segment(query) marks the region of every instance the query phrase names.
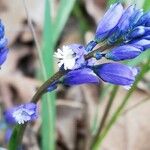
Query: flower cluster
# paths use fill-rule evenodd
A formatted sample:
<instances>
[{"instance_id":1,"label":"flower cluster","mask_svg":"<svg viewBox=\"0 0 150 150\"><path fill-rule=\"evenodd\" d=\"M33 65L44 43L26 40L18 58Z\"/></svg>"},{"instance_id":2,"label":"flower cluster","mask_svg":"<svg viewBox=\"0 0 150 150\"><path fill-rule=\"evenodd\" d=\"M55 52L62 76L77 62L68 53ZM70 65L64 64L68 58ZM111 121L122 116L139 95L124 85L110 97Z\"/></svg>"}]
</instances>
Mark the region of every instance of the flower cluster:
<instances>
[{"instance_id":1,"label":"flower cluster","mask_svg":"<svg viewBox=\"0 0 150 150\"><path fill-rule=\"evenodd\" d=\"M8 122L10 124L18 123L21 124L26 123L24 122L35 120L37 117L37 108L36 104L32 103L25 103L27 104L23 104L12 108L5 111L4 114L6 122Z\"/></svg>"},{"instance_id":2,"label":"flower cluster","mask_svg":"<svg viewBox=\"0 0 150 150\"><path fill-rule=\"evenodd\" d=\"M100 22L96 31L95 38L93 42L97 43L101 41L105 41L108 45L116 45L118 46L112 49L112 50L105 54L105 58L115 61L119 61L123 60L132 59L138 56L144 51L149 48L150 48L150 12L148 12L144 13L142 9L137 9L134 4L128 7L128 8L124 10L122 5L119 3L112 5L108 11L106 13ZM87 50L91 49L88 45Z\"/></svg>"},{"instance_id":3,"label":"flower cluster","mask_svg":"<svg viewBox=\"0 0 150 150\"><path fill-rule=\"evenodd\" d=\"M134 4L130 6L126 9L124 9L121 3L116 3L110 7L103 17L98 25L95 36L94 40L90 41L85 47L78 44L74 44L66 46L65 45L61 51L59 48L55 55L59 60L59 64L60 69L70 70L63 79L62 83L66 85L74 85L90 83L94 84L98 84L102 80L109 83L117 85L121 85L129 89L135 81L135 78L138 73L138 69L134 67L132 68L122 64L118 63L107 63L94 66L95 63L89 64L94 59L85 60L85 55L91 53L89 52L94 51L95 46L101 42L108 46L109 51L105 52L96 51L93 56L97 59L106 58L115 61L120 61L134 58L140 55L144 51L148 48L150 48L150 12L145 13L141 10L137 9Z\"/></svg>"},{"instance_id":4,"label":"flower cluster","mask_svg":"<svg viewBox=\"0 0 150 150\"><path fill-rule=\"evenodd\" d=\"M7 38L5 37L5 33L4 26L1 21L0 19L0 66L4 63L7 57L7 56L9 49L7 47L8 41L7 43Z\"/></svg>"}]
</instances>

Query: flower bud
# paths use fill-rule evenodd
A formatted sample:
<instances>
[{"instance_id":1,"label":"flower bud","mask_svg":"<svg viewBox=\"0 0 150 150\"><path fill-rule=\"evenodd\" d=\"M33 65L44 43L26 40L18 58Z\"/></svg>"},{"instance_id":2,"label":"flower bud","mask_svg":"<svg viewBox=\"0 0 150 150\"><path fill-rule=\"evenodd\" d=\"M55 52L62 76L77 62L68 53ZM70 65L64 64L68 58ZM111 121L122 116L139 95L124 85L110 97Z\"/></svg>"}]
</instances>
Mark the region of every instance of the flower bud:
<instances>
[{"instance_id":1,"label":"flower bud","mask_svg":"<svg viewBox=\"0 0 150 150\"><path fill-rule=\"evenodd\" d=\"M71 85L69 86L73 85L86 84L98 84L100 81L99 77L90 69L88 68L82 68L84 69L80 69L72 71L68 73L65 76L63 80L63 84L66 85Z\"/></svg>"},{"instance_id":2,"label":"flower bud","mask_svg":"<svg viewBox=\"0 0 150 150\"><path fill-rule=\"evenodd\" d=\"M144 26L149 22L150 18L150 11L146 13L145 13L142 15L137 23L137 26L142 25Z\"/></svg>"},{"instance_id":3,"label":"flower bud","mask_svg":"<svg viewBox=\"0 0 150 150\"><path fill-rule=\"evenodd\" d=\"M114 29L118 23L122 15L123 11L123 6L119 3L115 3L117 4L112 5L105 14L104 16L99 23L96 31L95 40L99 42L100 41L104 40Z\"/></svg>"},{"instance_id":4,"label":"flower bud","mask_svg":"<svg viewBox=\"0 0 150 150\"><path fill-rule=\"evenodd\" d=\"M116 61L118 61L132 59L140 55L141 54L141 50L136 47L135 47L131 45L122 45L124 46L120 46L115 48L108 52L105 56L105 58Z\"/></svg>"},{"instance_id":5,"label":"flower bud","mask_svg":"<svg viewBox=\"0 0 150 150\"><path fill-rule=\"evenodd\" d=\"M149 48L150 48L150 40L142 38L140 39L138 39L130 41L129 43L138 47L143 51L144 51Z\"/></svg>"},{"instance_id":6,"label":"flower bud","mask_svg":"<svg viewBox=\"0 0 150 150\"><path fill-rule=\"evenodd\" d=\"M94 71L103 81L111 83L117 85L132 85L135 80L135 76L137 75L138 71L136 68L131 68L125 65L117 63L106 63L101 65L95 66Z\"/></svg>"}]
</instances>

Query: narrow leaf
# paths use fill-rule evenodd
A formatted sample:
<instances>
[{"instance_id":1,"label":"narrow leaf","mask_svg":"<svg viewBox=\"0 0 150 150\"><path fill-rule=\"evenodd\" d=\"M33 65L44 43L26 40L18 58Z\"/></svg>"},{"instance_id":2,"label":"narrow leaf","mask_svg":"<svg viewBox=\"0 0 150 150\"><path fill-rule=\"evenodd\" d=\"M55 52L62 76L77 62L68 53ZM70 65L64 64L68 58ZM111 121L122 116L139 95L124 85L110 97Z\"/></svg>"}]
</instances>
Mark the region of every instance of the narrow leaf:
<instances>
[{"instance_id":1,"label":"narrow leaf","mask_svg":"<svg viewBox=\"0 0 150 150\"><path fill-rule=\"evenodd\" d=\"M42 144L43 150L54 150L55 148L55 94L54 92L52 93L48 93L42 97ZM54 32L53 31L52 18L50 12L51 12L51 8L50 3L52 6L53 2L54 1L45 0L45 8L44 23L43 38L42 43L43 45L42 50L42 54L45 70L46 70L44 80L48 79L53 73L54 75L53 62L53 51L54 45L52 44L52 40Z\"/></svg>"},{"instance_id":2,"label":"narrow leaf","mask_svg":"<svg viewBox=\"0 0 150 150\"><path fill-rule=\"evenodd\" d=\"M54 29L54 34L53 43L55 44L59 37L66 23L66 21L67 21L72 9L73 9L73 8L75 1L76 0L61 0L59 6L55 22L54 21L54 26L53 31Z\"/></svg>"}]
</instances>

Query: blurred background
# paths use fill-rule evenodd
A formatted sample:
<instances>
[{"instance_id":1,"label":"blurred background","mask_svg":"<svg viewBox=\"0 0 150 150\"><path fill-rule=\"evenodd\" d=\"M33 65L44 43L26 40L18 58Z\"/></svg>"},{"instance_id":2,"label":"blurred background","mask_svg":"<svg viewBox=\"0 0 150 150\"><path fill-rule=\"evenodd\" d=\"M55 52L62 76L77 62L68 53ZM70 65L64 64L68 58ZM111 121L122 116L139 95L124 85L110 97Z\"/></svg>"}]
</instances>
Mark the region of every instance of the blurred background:
<instances>
[{"instance_id":1,"label":"blurred background","mask_svg":"<svg viewBox=\"0 0 150 150\"><path fill-rule=\"evenodd\" d=\"M9 41L9 47L10 49L7 60L1 68L0 73L0 147L6 148L14 125L10 124L4 117L5 110L22 103L29 102L37 89L42 83L42 81L39 75L42 71L39 64L38 54L30 28L28 25L28 18L25 9L25 5L23 0L0 0L0 17L5 26L5 30ZM26 0L27 4L28 14L32 20L37 39L40 45L44 43L49 43L46 50L47 58L43 53L43 60L49 60L49 64L45 64L48 74L51 75L58 70L57 65L52 55L55 50L63 45L74 43L78 43L87 44L94 36L96 26L110 4L116 2L116 0L61 0L54 0L52 3L51 9L46 9L44 0ZM56 115L53 110L54 115L53 117L56 121L56 134L52 136L56 137L56 150L84 150L88 149L91 138L91 134L94 135L97 130L100 120L105 108L111 91L113 87L107 84L101 83L99 86L95 85L83 85L71 87L65 87L61 85L57 88L56 93L51 94L51 99L56 99ZM150 116L150 73L147 73L139 83L137 88L130 98L130 101L124 110L122 115L110 131L103 143L101 149L104 150L150 150ZM25 150L40 150L47 139L45 133L50 131L47 125L49 114L45 111L47 106L43 103L38 102L40 117L34 122L29 124L24 135L22 149ZM150 4L149 0L128 0L124 1L122 0L125 7L135 3L136 3L138 7L147 10L150 8ZM142 66L150 55L150 52L146 52L136 59L128 62L127 63L132 66ZM110 115L121 102L127 91L120 87L115 98L110 114ZM45 14L51 11L51 15L49 19L44 22ZM54 26L50 26L53 20L55 19ZM99 62L102 63L104 59Z\"/></svg>"}]
</instances>

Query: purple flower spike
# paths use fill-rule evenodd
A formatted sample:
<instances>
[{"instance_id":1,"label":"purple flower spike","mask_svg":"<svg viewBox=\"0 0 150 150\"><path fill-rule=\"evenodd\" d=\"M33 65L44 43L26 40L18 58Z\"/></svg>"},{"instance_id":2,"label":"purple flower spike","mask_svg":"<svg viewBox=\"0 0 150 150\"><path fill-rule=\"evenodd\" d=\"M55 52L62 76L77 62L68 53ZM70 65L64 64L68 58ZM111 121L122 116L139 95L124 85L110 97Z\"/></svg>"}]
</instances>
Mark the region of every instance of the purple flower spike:
<instances>
[{"instance_id":1,"label":"purple flower spike","mask_svg":"<svg viewBox=\"0 0 150 150\"><path fill-rule=\"evenodd\" d=\"M105 14L103 18L101 19L100 23L99 23L97 28L95 37L96 41L100 41L107 37L114 29L118 23L122 15L123 11L123 6L119 3L115 3L117 4L111 5L111 6Z\"/></svg>"},{"instance_id":2,"label":"purple flower spike","mask_svg":"<svg viewBox=\"0 0 150 150\"><path fill-rule=\"evenodd\" d=\"M118 61L132 59L140 55L141 54L141 50L138 48L131 45L122 45L124 46L120 46L113 49L105 55L106 58L111 60Z\"/></svg>"},{"instance_id":3,"label":"purple flower spike","mask_svg":"<svg viewBox=\"0 0 150 150\"><path fill-rule=\"evenodd\" d=\"M10 109L5 112L5 119L6 117L8 121L9 120L10 123L14 123L15 121L15 123L24 124L25 122L35 120L37 117L37 108L36 104L32 103L25 103L27 104L23 104L21 105Z\"/></svg>"},{"instance_id":4,"label":"purple flower spike","mask_svg":"<svg viewBox=\"0 0 150 150\"><path fill-rule=\"evenodd\" d=\"M128 85L132 85L135 80L135 76L137 75L138 71L136 68L131 68L125 65L117 63L104 63L106 64L99 65L94 68L95 73L104 81L107 82L117 85L121 85L125 86Z\"/></svg>"},{"instance_id":5,"label":"purple flower spike","mask_svg":"<svg viewBox=\"0 0 150 150\"><path fill-rule=\"evenodd\" d=\"M72 85L87 84L98 84L100 81L99 77L90 69L88 68L82 68L84 69L80 69L69 72L64 78L63 83L65 85Z\"/></svg>"},{"instance_id":6,"label":"purple flower spike","mask_svg":"<svg viewBox=\"0 0 150 150\"><path fill-rule=\"evenodd\" d=\"M59 62L58 61L58 66L61 68L63 65L65 70L66 70L70 69L69 70L79 69L78 68L82 67L85 63L84 55L86 51L85 50L84 46L83 46L79 44L70 44L72 45L64 46L63 46L62 50L60 49L57 50L57 52L55 52L54 57L58 58Z\"/></svg>"}]
</instances>

